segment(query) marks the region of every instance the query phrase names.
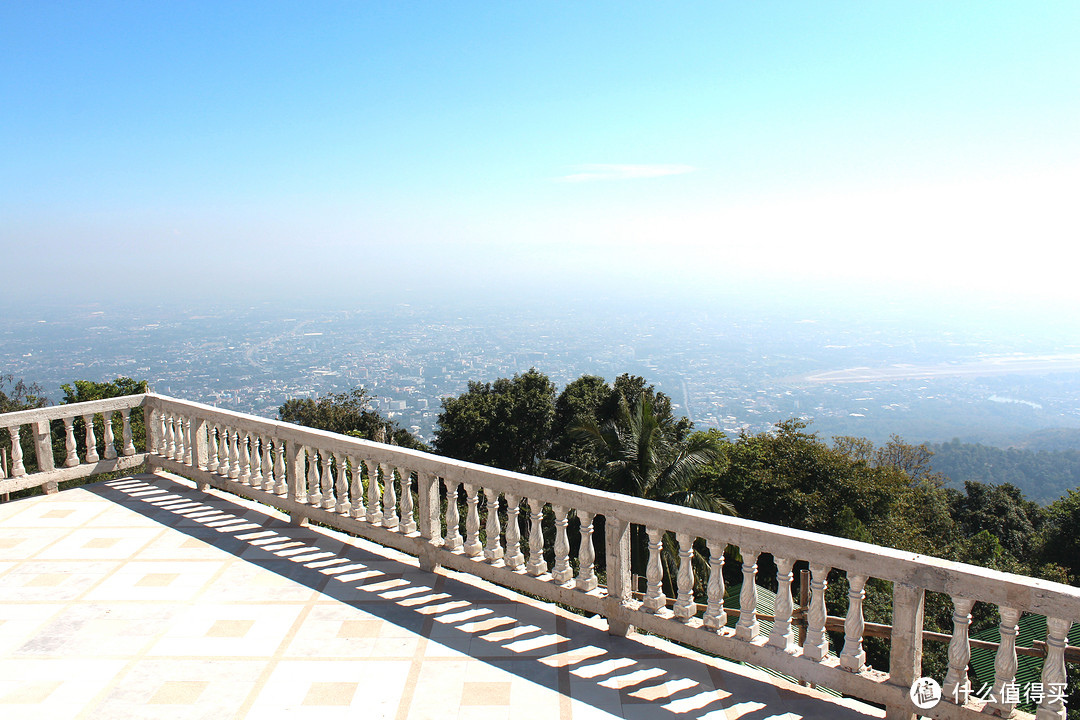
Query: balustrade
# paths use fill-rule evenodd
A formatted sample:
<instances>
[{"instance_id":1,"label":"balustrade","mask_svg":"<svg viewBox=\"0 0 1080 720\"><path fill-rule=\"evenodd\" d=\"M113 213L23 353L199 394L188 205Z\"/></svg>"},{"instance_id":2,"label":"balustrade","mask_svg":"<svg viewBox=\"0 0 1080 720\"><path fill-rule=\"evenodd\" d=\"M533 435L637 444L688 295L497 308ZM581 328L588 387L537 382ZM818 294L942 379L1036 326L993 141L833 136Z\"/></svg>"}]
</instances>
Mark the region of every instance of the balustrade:
<instances>
[{"instance_id":1,"label":"balustrade","mask_svg":"<svg viewBox=\"0 0 1080 720\"><path fill-rule=\"evenodd\" d=\"M908 694L922 640L922 594L926 591L949 594L954 606L944 707L935 711L939 717L972 718L979 706L949 703L950 690L962 699L971 642L967 636L974 602L995 603L1001 618L993 697L983 712L1009 717L1017 705L1003 690L1017 674L1017 623L1024 612L1048 616L1042 683L1047 688L1065 683L1066 636L1073 621L1080 620L1080 590L839 539L600 492L180 401L153 395L122 401L49 409L48 414L0 416L11 448L0 488L28 474L22 448L27 426L44 452L38 464L55 475L148 458L152 467L187 475L201 483L251 496L295 515L362 535L420 556L421 567L444 565L607 617L615 633L633 625L724 656L743 660L887 706L892 718L913 711ZM870 577L885 581L872 588L893 587L892 672L886 681L866 667L864 604ZM764 637L758 617L758 562L763 556L776 565L776 594L771 628ZM730 546L740 554L742 582L737 609L725 607L725 551ZM846 617L830 618L826 597L830 575L848 586ZM146 453L139 454L131 440L130 409L143 404L147 428ZM50 421L63 421L63 468L52 470ZM1040 720L1064 717L1060 696L1048 692L1037 709ZM803 577L805 606L795 607L795 567L809 567ZM844 639L838 658L830 653L829 630L842 624ZM631 587L631 568L645 575L645 588ZM118 412L123 434L113 433Z\"/></svg>"},{"instance_id":2,"label":"balustrade","mask_svg":"<svg viewBox=\"0 0 1080 720\"><path fill-rule=\"evenodd\" d=\"M714 540L709 540L707 544L710 556L709 563L710 570L707 591L707 607L703 619L703 626L711 630L720 631L726 627L728 616L724 606L725 584L723 576L723 567L725 563L724 551L727 545Z\"/></svg>"}]
</instances>

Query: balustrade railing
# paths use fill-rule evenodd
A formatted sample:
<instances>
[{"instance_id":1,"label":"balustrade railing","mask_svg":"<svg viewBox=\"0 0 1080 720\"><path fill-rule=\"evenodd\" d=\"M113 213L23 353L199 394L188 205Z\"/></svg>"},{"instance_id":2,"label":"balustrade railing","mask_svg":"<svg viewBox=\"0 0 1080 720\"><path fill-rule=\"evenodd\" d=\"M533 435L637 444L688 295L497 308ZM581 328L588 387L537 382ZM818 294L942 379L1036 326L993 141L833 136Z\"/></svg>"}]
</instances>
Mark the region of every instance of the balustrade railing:
<instances>
[{"instance_id":1,"label":"balustrade railing","mask_svg":"<svg viewBox=\"0 0 1080 720\"><path fill-rule=\"evenodd\" d=\"M0 495L41 486L48 492L56 492L59 483L106 472L133 468L143 463L146 455L135 448L132 431L131 412L145 401L145 394L17 412L0 415L0 443L10 440L7 463L0 463ZM32 441L33 467L28 467L23 438ZM120 426L118 447L115 426ZM100 426L101 438L96 435ZM77 434L76 424L81 426Z\"/></svg>"},{"instance_id":2,"label":"balustrade railing","mask_svg":"<svg viewBox=\"0 0 1080 720\"><path fill-rule=\"evenodd\" d=\"M1080 589L886 548L599 491L150 394L139 398L147 417L147 461L151 468L175 472L199 483L256 499L290 514L295 523L315 521L416 555L424 569L447 567L605 617L612 633L625 634L637 627L727 658L752 663L886 707L889 718L966 718L1019 715L1004 688L1014 682L1017 665L1016 624L1023 612L1046 616L1048 629L1042 680L1045 692L1036 714L1040 720L1065 717L1059 689L1064 691L1066 638L1072 623L1080 620ZM934 709L916 710L909 692L921 673L925 592L946 593L955 605L943 699ZM997 652L994 700L986 703L966 694L970 618L974 603L986 603L999 610L1002 639ZM883 634L863 618L866 589L871 579L893 588L888 671L867 666L864 638ZM741 564L742 584L737 607L726 607L725 556ZM830 577L848 586L844 620L830 615L826 593ZM769 632L765 633L757 611L760 585L778 588ZM805 607L797 614L792 597L796 568L807 584ZM631 572L645 574L645 590L637 599ZM106 409L69 406L72 416ZM775 568L775 578L759 578L761 567ZM19 426L8 418L0 415L0 428Z\"/></svg>"}]
</instances>

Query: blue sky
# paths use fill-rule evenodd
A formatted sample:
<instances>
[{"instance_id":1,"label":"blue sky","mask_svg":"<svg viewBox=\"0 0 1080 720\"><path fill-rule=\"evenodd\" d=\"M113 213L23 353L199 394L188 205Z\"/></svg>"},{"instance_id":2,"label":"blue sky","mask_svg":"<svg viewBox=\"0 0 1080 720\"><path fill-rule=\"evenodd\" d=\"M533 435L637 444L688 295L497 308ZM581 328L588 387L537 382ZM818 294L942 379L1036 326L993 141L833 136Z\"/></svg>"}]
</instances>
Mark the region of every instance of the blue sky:
<instances>
[{"instance_id":1,"label":"blue sky","mask_svg":"<svg viewBox=\"0 0 1080 720\"><path fill-rule=\"evenodd\" d=\"M6 259L55 273L78 298L105 299L122 278L132 293L264 298L277 294L406 298L427 293L572 294L627 287L705 295L721 287L741 293L908 294L948 303L959 297L1060 309L1080 300L1076 281L1080 161L1080 2L761 2L655 3L481 2L114 2L57 3L11 1L0 5L0 244ZM2 295L42 288L35 274L6 272Z\"/></svg>"}]
</instances>

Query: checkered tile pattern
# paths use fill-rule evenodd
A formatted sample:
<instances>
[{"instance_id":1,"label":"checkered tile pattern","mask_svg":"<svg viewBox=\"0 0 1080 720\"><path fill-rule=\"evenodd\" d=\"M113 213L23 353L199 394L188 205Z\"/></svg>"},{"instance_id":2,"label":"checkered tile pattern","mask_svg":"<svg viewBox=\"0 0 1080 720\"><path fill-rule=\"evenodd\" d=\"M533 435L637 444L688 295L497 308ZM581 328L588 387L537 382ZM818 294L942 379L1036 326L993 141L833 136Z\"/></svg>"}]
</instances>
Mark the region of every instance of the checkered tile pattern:
<instances>
[{"instance_id":1,"label":"checkered tile pattern","mask_svg":"<svg viewBox=\"0 0 1080 720\"><path fill-rule=\"evenodd\" d=\"M760 672L702 656L652 637L617 638L607 634L603 620L583 618L464 575L423 573L412 557L322 528L295 527L274 510L225 494L203 493L177 477L141 475L0 505L0 717L34 719L319 718L504 720L610 718L636 719L823 718L842 720L882 716L876 709L781 683Z\"/></svg>"}]
</instances>

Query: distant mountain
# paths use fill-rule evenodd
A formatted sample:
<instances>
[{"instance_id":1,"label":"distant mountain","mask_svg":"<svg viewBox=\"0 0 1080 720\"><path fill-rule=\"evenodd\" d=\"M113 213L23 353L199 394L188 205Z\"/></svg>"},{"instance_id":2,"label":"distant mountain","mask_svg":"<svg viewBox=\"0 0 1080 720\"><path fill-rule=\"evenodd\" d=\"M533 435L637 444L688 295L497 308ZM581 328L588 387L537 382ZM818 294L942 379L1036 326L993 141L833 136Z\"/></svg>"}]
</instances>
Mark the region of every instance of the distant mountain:
<instances>
[{"instance_id":1,"label":"distant mountain","mask_svg":"<svg viewBox=\"0 0 1080 720\"><path fill-rule=\"evenodd\" d=\"M1021 489L1027 498L1041 504L1047 504L1059 498L1069 490L1080 487L1080 431L1071 429L1037 431L1017 441L1018 446L1003 448L974 443L964 443L956 439L950 442L929 445L934 452L932 460L933 468L947 476L950 485L961 487L967 479L993 484L1010 483Z\"/></svg>"},{"instance_id":2,"label":"distant mountain","mask_svg":"<svg viewBox=\"0 0 1080 720\"><path fill-rule=\"evenodd\" d=\"M1072 428L1053 428L1033 432L1017 440L1011 447L1035 451L1047 451L1054 452L1059 451L1080 450L1080 429Z\"/></svg>"}]
</instances>

